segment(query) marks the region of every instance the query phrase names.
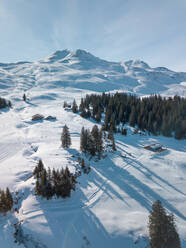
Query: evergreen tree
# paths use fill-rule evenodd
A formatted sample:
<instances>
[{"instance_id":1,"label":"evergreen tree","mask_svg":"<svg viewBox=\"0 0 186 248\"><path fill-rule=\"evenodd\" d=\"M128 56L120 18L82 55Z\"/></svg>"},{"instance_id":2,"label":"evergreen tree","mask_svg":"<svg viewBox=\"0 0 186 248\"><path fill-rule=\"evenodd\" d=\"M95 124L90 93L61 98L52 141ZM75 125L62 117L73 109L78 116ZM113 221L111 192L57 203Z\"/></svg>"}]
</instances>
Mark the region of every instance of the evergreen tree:
<instances>
[{"instance_id":1,"label":"evergreen tree","mask_svg":"<svg viewBox=\"0 0 186 248\"><path fill-rule=\"evenodd\" d=\"M126 136L127 134L127 129L125 128L123 128L121 132L122 134L122 135Z\"/></svg>"},{"instance_id":2,"label":"evergreen tree","mask_svg":"<svg viewBox=\"0 0 186 248\"><path fill-rule=\"evenodd\" d=\"M132 108L129 119L129 123L133 128L135 126L136 122L136 114L135 107L132 107Z\"/></svg>"},{"instance_id":3,"label":"evergreen tree","mask_svg":"<svg viewBox=\"0 0 186 248\"><path fill-rule=\"evenodd\" d=\"M23 97L23 101L27 102L26 101L26 94L24 92Z\"/></svg>"},{"instance_id":4,"label":"evergreen tree","mask_svg":"<svg viewBox=\"0 0 186 248\"><path fill-rule=\"evenodd\" d=\"M99 108L99 111L95 114L95 118L93 118L97 121L95 122L100 122L101 120L101 110Z\"/></svg>"},{"instance_id":5,"label":"evergreen tree","mask_svg":"<svg viewBox=\"0 0 186 248\"><path fill-rule=\"evenodd\" d=\"M86 133L84 127L82 127L80 137L80 148L81 152L84 152L82 153L86 152L87 148L87 131Z\"/></svg>"},{"instance_id":6,"label":"evergreen tree","mask_svg":"<svg viewBox=\"0 0 186 248\"><path fill-rule=\"evenodd\" d=\"M72 105L72 111L73 113L77 113L78 111L78 107L76 103L75 98Z\"/></svg>"},{"instance_id":7,"label":"evergreen tree","mask_svg":"<svg viewBox=\"0 0 186 248\"><path fill-rule=\"evenodd\" d=\"M62 147L65 148L69 148L71 144L71 139L69 131L69 129L66 124L63 128L61 137Z\"/></svg>"},{"instance_id":8,"label":"evergreen tree","mask_svg":"<svg viewBox=\"0 0 186 248\"><path fill-rule=\"evenodd\" d=\"M11 192L10 194L9 188L6 188L6 191L0 189L0 212L4 214L12 209L13 203L13 198Z\"/></svg>"},{"instance_id":9,"label":"evergreen tree","mask_svg":"<svg viewBox=\"0 0 186 248\"><path fill-rule=\"evenodd\" d=\"M79 111L81 112L85 111L85 106L83 98L81 98L81 102L79 106Z\"/></svg>"},{"instance_id":10,"label":"evergreen tree","mask_svg":"<svg viewBox=\"0 0 186 248\"><path fill-rule=\"evenodd\" d=\"M6 190L6 194L7 204L7 208L10 209L12 208L13 204L13 198L11 193L10 192L9 188L7 186Z\"/></svg>"},{"instance_id":11,"label":"evergreen tree","mask_svg":"<svg viewBox=\"0 0 186 248\"><path fill-rule=\"evenodd\" d=\"M64 101L63 108L66 108L68 105L66 101Z\"/></svg>"},{"instance_id":12,"label":"evergreen tree","mask_svg":"<svg viewBox=\"0 0 186 248\"><path fill-rule=\"evenodd\" d=\"M149 219L149 228L150 244L151 248L180 248L180 241L178 233L177 233L173 215L168 215L165 210L160 201L158 199L152 206L152 211L150 212Z\"/></svg>"},{"instance_id":13,"label":"evergreen tree","mask_svg":"<svg viewBox=\"0 0 186 248\"><path fill-rule=\"evenodd\" d=\"M35 189L35 193L36 195L40 195L41 193L39 180L37 177L36 182Z\"/></svg>"},{"instance_id":14,"label":"evergreen tree","mask_svg":"<svg viewBox=\"0 0 186 248\"><path fill-rule=\"evenodd\" d=\"M112 150L115 151L116 151L115 143L115 139L113 134L112 136L112 140L111 138L112 144Z\"/></svg>"},{"instance_id":15,"label":"evergreen tree","mask_svg":"<svg viewBox=\"0 0 186 248\"><path fill-rule=\"evenodd\" d=\"M113 140L113 131L111 130L109 130L107 138L110 140Z\"/></svg>"},{"instance_id":16,"label":"evergreen tree","mask_svg":"<svg viewBox=\"0 0 186 248\"><path fill-rule=\"evenodd\" d=\"M94 125L91 131L91 135L93 139L93 142L95 147L95 151L98 151L99 135L99 130L97 125Z\"/></svg>"},{"instance_id":17,"label":"evergreen tree","mask_svg":"<svg viewBox=\"0 0 186 248\"><path fill-rule=\"evenodd\" d=\"M44 165L41 159L39 159L38 163L34 169L33 174L33 175L37 177L35 178L39 178L42 171L43 171L44 167Z\"/></svg>"},{"instance_id":18,"label":"evergreen tree","mask_svg":"<svg viewBox=\"0 0 186 248\"><path fill-rule=\"evenodd\" d=\"M93 156L95 156L96 152L96 147L93 136L91 134L89 130L86 130L87 134L87 151Z\"/></svg>"},{"instance_id":19,"label":"evergreen tree","mask_svg":"<svg viewBox=\"0 0 186 248\"><path fill-rule=\"evenodd\" d=\"M7 211L8 206L5 193L4 190L1 190L0 193L0 212L5 214Z\"/></svg>"},{"instance_id":20,"label":"evergreen tree","mask_svg":"<svg viewBox=\"0 0 186 248\"><path fill-rule=\"evenodd\" d=\"M181 121L180 119L176 122L175 127L175 133L174 135L176 139L186 139L186 120Z\"/></svg>"},{"instance_id":21,"label":"evergreen tree","mask_svg":"<svg viewBox=\"0 0 186 248\"><path fill-rule=\"evenodd\" d=\"M12 105L10 101L0 97L0 110L2 108L11 107Z\"/></svg>"},{"instance_id":22,"label":"evergreen tree","mask_svg":"<svg viewBox=\"0 0 186 248\"><path fill-rule=\"evenodd\" d=\"M103 150L103 145L102 134L102 130L99 130L97 125L94 125L92 129L91 134L93 141L95 151L98 155L99 159L101 156L101 154Z\"/></svg>"},{"instance_id":23,"label":"evergreen tree","mask_svg":"<svg viewBox=\"0 0 186 248\"><path fill-rule=\"evenodd\" d=\"M100 159L101 157L101 155L103 151L103 137L102 130L100 129L98 138L97 145L98 158Z\"/></svg>"},{"instance_id":24,"label":"evergreen tree","mask_svg":"<svg viewBox=\"0 0 186 248\"><path fill-rule=\"evenodd\" d=\"M85 167L85 162L83 158L82 157L80 164L81 164L81 168L84 169Z\"/></svg>"}]
</instances>

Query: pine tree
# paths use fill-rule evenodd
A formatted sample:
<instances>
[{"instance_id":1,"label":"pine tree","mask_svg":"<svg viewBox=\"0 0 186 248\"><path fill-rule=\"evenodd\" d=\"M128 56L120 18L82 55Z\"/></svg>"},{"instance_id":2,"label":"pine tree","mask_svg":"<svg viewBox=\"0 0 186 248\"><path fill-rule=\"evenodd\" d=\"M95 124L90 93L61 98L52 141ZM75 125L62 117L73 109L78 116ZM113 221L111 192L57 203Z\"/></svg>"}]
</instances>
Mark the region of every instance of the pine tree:
<instances>
[{"instance_id":1,"label":"pine tree","mask_svg":"<svg viewBox=\"0 0 186 248\"><path fill-rule=\"evenodd\" d=\"M121 130L122 135L126 136L127 134L127 129L126 128L122 128L122 132Z\"/></svg>"},{"instance_id":2,"label":"pine tree","mask_svg":"<svg viewBox=\"0 0 186 248\"><path fill-rule=\"evenodd\" d=\"M66 108L68 105L66 101L64 101L63 108Z\"/></svg>"},{"instance_id":3,"label":"pine tree","mask_svg":"<svg viewBox=\"0 0 186 248\"><path fill-rule=\"evenodd\" d=\"M25 93L23 95L23 101L25 101L25 103L27 99Z\"/></svg>"},{"instance_id":4,"label":"pine tree","mask_svg":"<svg viewBox=\"0 0 186 248\"><path fill-rule=\"evenodd\" d=\"M82 112L85 110L85 106L83 98L81 98L81 102L79 106L79 111Z\"/></svg>"},{"instance_id":5,"label":"pine tree","mask_svg":"<svg viewBox=\"0 0 186 248\"><path fill-rule=\"evenodd\" d=\"M12 106L11 101L5 99L0 97L0 110L2 108L11 107Z\"/></svg>"},{"instance_id":6,"label":"pine tree","mask_svg":"<svg viewBox=\"0 0 186 248\"><path fill-rule=\"evenodd\" d=\"M1 189L0 194L0 212L5 214L7 211L7 206L6 195L3 189L2 191Z\"/></svg>"},{"instance_id":7,"label":"pine tree","mask_svg":"<svg viewBox=\"0 0 186 248\"><path fill-rule=\"evenodd\" d=\"M80 148L81 152L84 152L82 153L86 152L87 146L87 138L84 127L82 127L80 137Z\"/></svg>"},{"instance_id":8,"label":"pine tree","mask_svg":"<svg viewBox=\"0 0 186 248\"><path fill-rule=\"evenodd\" d=\"M97 143L97 147L98 157L100 160L101 156L101 155L103 151L103 138L102 129L101 131L100 129Z\"/></svg>"},{"instance_id":9,"label":"pine tree","mask_svg":"<svg viewBox=\"0 0 186 248\"><path fill-rule=\"evenodd\" d=\"M113 131L111 130L109 130L107 138L110 140L114 139L113 138Z\"/></svg>"},{"instance_id":10,"label":"pine tree","mask_svg":"<svg viewBox=\"0 0 186 248\"><path fill-rule=\"evenodd\" d=\"M10 209L12 208L13 204L13 198L11 193L10 192L9 188L7 186L6 191L6 195L7 205L7 209L11 210Z\"/></svg>"},{"instance_id":11,"label":"pine tree","mask_svg":"<svg viewBox=\"0 0 186 248\"><path fill-rule=\"evenodd\" d=\"M99 130L97 125L94 125L92 129L91 134L92 138L95 151L98 155L99 159L101 156L101 155L103 148L102 132L103 131Z\"/></svg>"},{"instance_id":12,"label":"pine tree","mask_svg":"<svg viewBox=\"0 0 186 248\"><path fill-rule=\"evenodd\" d=\"M114 135L112 135L112 140L111 138L112 144L112 150L115 151L116 151L115 140Z\"/></svg>"},{"instance_id":13,"label":"pine tree","mask_svg":"<svg viewBox=\"0 0 186 248\"><path fill-rule=\"evenodd\" d=\"M130 112L129 122L132 127L134 127L136 123L136 114L135 107L132 107L131 114Z\"/></svg>"},{"instance_id":14,"label":"pine tree","mask_svg":"<svg viewBox=\"0 0 186 248\"><path fill-rule=\"evenodd\" d=\"M0 212L4 214L12 209L13 203L13 198L11 193L10 192L9 188L6 188L6 191L0 189Z\"/></svg>"},{"instance_id":15,"label":"pine tree","mask_svg":"<svg viewBox=\"0 0 186 248\"><path fill-rule=\"evenodd\" d=\"M81 163L81 168L84 169L85 167L85 162L83 158L82 157L81 161L80 165Z\"/></svg>"},{"instance_id":16,"label":"pine tree","mask_svg":"<svg viewBox=\"0 0 186 248\"><path fill-rule=\"evenodd\" d=\"M73 113L77 113L78 109L78 107L76 103L75 98L72 105L72 111Z\"/></svg>"},{"instance_id":17,"label":"pine tree","mask_svg":"<svg viewBox=\"0 0 186 248\"><path fill-rule=\"evenodd\" d=\"M152 206L152 210L150 213L149 218L149 222L148 229L149 227L150 244L151 248L180 248L180 241L178 233L177 233L175 224L173 214L169 215L166 212L166 211L159 200L157 200Z\"/></svg>"},{"instance_id":18,"label":"pine tree","mask_svg":"<svg viewBox=\"0 0 186 248\"><path fill-rule=\"evenodd\" d=\"M124 110L122 105L121 104L119 111L119 118L122 123L124 119Z\"/></svg>"},{"instance_id":19,"label":"pine tree","mask_svg":"<svg viewBox=\"0 0 186 248\"><path fill-rule=\"evenodd\" d=\"M35 194L38 195L40 194L40 189L39 178L36 179L35 190Z\"/></svg>"},{"instance_id":20,"label":"pine tree","mask_svg":"<svg viewBox=\"0 0 186 248\"><path fill-rule=\"evenodd\" d=\"M101 120L101 115L102 117L101 113L101 109L99 107L97 112L97 114L96 112L94 119L97 121L95 122L100 122Z\"/></svg>"},{"instance_id":21,"label":"pine tree","mask_svg":"<svg viewBox=\"0 0 186 248\"><path fill-rule=\"evenodd\" d=\"M38 163L35 167L33 173L33 175L37 178L39 178L42 171L43 171L44 167L44 165L41 159L39 159Z\"/></svg>"},{"instance_id":22,"label":"pine tree","mask_svg":"<svg viewBox=\"0 0 186 248\"><path fill-rule=\"evenodd\" d=\"M69 129L66 124L63 128L61 137L62 147L65 148L69 148L71 144L71 139L69 131Z\"/></svg>"},{"instance_id":23,"label":"pine tree","mask_svg":"<svg viewBox=\"0 0 186 248\"><path fill-rule=\"evenodd\" d=\"M98 149L99 135L99 130L97 125L94 125L91 131L91 135L93 139L95 147L96 152Z\"/></svg>"},{"instance_id":24,"label":"pine tree","mask_svg":"<svg viewBox=\"0 0 186 248\"><path fill-rule=\"evenodd\" d=\"M87 151L93 156L95 156L96 152L96 148L93 136L91 135L89 130L85 130L87 131Z\"/></svg>"}]
</instances>

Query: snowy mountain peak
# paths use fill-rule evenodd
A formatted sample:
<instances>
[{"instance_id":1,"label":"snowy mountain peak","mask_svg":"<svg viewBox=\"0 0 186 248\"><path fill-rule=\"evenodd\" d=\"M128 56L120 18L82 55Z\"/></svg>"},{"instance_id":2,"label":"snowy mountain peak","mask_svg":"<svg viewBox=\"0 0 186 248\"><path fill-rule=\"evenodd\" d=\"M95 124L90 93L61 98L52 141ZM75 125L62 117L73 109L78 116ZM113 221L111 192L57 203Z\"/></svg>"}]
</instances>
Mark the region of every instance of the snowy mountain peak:
<instances>
[{"instance_id":1,"label":"snowy mountain peak","mask_svg":"<svg viewBox=\"0 0 186 248\"><path fill-rule=\"evenodd\" d=\"M71 57L77 59L82 62L86 62L90 63L90 62L94 63L94 65L102 63L104 64L105 62L108 63L110 63L106 61L98 57L97 57L90 53L86 51L81 49L76 49L78 50L74 50L71 54Z\"/></svg>"},{"instance_id":2,"label":"snowy mountain peak","mask_svg":"<svg viewBox=\"0 0 186 248\"><path fill-rule=\"evenodd\" d=\"M124 61L125 66L129 67L127 68L136 67L146 69L150 68L150 66L145 62L141 60L130 60L125 62Z\"/></svg>"},{"instance_id":3,"label":"snowy mountain peak","mask_svg":"<svg viewBox=\"0 0 186 248\"><path fill-rule=\"evenodd\" d=\"M70 61L78 62L78 61L83 63L87 63L87 62L92 64L93 63L94 65L102 63L110 63L105 61L99 58L84 50L80 49L75 50L71 51L71 50L66 49L64 50L59 50L54 53L48 57L43 60L39 61L42 62L52 63L59 62L66 63Z\"/></svg>"},{"instance_id":4,"label":"snowy mountain peak","mask_svg":"<svg viewBox=\"0 0 186 248\"><path fill-rule=\"evenodd\" d=\"M47 58L50 62L54 62L60 60L62 60L63 59L71 53L70 50L66 49L64 50L58 50Z\"/></svg>"},{"instance_id":5,"label":"snowy mountain peak","mask_svg":"<svg viewBox=\"0 0 186 248\"><path fill-rule=\"evenodd\" d=\"M88 56L95 57L95 56L90 53L86 51L81 49L78 49L74 51L74 55L78 57Z\"/></svg>"}]
</instances>

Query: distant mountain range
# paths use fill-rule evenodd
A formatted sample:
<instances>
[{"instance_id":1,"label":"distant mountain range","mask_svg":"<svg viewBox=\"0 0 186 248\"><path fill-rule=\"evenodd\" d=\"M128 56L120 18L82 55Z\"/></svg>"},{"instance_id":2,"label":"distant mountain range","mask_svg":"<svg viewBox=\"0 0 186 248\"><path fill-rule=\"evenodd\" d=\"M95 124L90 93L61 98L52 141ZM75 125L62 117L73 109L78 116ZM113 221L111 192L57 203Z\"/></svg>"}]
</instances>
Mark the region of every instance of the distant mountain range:
<instances>
[{"instance_id":1,"label":"distant mountain range","mask_svg":"<svg viewBox=\"0 0 186 248\"><path fill-rule=\"evenodd\" d=\"M175 72L164 67L151 68L148 64L140 60L131 60L124 62L112 62L101 59L83 50L78 49L74 51L67 50L57 51L53 54L36 62L21 62L4 64L6 63L0 63L0 88L3 93L3 89L21 86L25 91L34 85L51 88L62 87L71 87L99 92L114 91L119 90L139 95L157 94L170 95L176 95L186 96L186 72Z\"/></svg>"}]
</instances>

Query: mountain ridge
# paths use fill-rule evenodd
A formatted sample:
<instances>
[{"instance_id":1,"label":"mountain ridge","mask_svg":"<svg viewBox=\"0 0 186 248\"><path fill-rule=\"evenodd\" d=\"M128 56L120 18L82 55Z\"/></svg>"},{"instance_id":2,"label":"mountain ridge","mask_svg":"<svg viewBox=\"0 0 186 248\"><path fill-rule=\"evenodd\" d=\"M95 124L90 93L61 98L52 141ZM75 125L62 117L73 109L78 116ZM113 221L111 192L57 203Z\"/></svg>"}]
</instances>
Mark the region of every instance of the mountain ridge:
<instances>
[{"instance_id":1,"label":"mountain ridge","mask_svg":"<svg viewBox=\"0 0 186 248\"><path fill-rule=\"evenodd\" d=\"M110 63L115 63L119 64L124 63L134 67L144 67L158 70L175 72L176 73L186 73L186 71L176 71L172 70L167 67L162 66L152 67L146 62L140 59L131 59L124 61L125 60L119 61L112 61L104 59L99 58L101 57L96 56L89 52L83 49L69 50L71 49L65 49L61 50L57 50L44 58L42 58L38 60L35 61L19 60L15 62L0 62L0 66L13 65L29 63L43 62L45 59L51 60L54 62L57 60L65 59L66 56L72 57L73 56L82 57L82 55L85 55L91 57Z\"/></svg>"},{"instance_id":2,"label":"mountain ridge","mask_svg":"<svg viewBox=\"0 0 186 248\"><path fill-rule=\"evenodd\" d=\"M93 55L85 50L79 49L72 51L67 49L63 50L59 50L45 58L35 62L22 62L3 64L5 63L0 63L0 75L1 73L0 87L5 87L12 84L14 85L16 82L25 81L33 82L33 84L41 84L51 88L60 87L73 87L97 92L119 90L138 95L151 94L156 94L171 95L176 94L182 96L186 96L186 88L183 82L186 82L186 72L175 72L164 67L160 67L152 68L145 62L141 60L131 60L120 62L107 61Z\"/></svg>"}]
</instances>

